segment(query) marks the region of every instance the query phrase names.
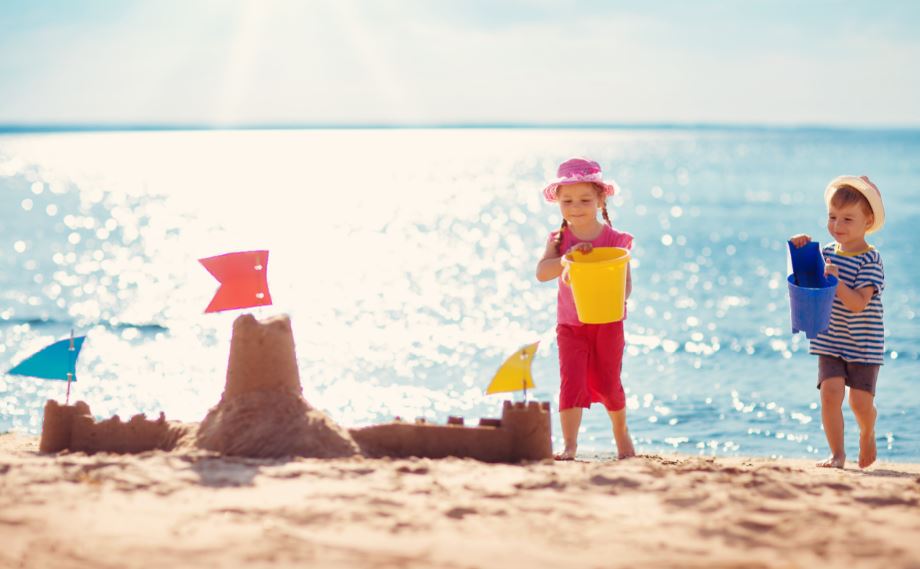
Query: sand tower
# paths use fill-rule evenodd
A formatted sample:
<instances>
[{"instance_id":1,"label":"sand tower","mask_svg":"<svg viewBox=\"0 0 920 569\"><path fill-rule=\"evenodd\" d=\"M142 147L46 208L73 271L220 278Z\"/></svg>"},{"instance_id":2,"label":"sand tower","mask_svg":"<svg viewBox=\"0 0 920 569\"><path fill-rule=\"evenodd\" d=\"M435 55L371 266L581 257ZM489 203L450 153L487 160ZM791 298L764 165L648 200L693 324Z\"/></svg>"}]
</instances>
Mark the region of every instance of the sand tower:
<instances>
[{"instance_id":1,"label":"sand tower","mask_svg":"<svg viewBox=\"0 0 920 569\"><path fill-rule=\"evenodd\" d=\"M502 427L511 431L512 435L512 441L511 445L512 461L527 461L547 459L552 457L552 447L549 403L533 401L527 403L519 402L504 401L501 423Z\"/></svg>"},{"instance_id":2,"label":"sand tower","mask_svg":"<svg viewBox=\"0 0 920 569\"><path fill-rule=\"evenodd\" d=\"M323 413L315 409L303 398L290 321L287 316L279 316L259 322L250 314L244 314L234 321L225 388L219 403L208 412L198 431L197 446L229 455L266 458L288 456L324 458L351 456L359 453L358 447L349 434Z\"/></svg>"}]
</instances>

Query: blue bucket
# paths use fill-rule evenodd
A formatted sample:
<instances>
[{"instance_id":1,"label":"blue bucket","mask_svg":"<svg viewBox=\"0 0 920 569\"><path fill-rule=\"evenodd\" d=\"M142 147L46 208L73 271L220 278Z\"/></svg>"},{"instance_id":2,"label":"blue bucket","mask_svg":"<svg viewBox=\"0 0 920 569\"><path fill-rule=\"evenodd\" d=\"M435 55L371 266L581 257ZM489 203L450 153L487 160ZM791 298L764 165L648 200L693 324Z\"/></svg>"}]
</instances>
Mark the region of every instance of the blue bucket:
<instances>
[{"instance_id":1,"label":"blue bucket","mask_svg":"<svg viewBox=\"0 0 920 569\"><path fill-rule=\"evenodd\" d=\"M792 329L793 333L803 331L809 339L815 338L818 334L826 331L829 327L832 307L836 294L837 278L833 276L828 276L824 279L826 284L822 287L806 287L795 285L795 275L789 275L788 279L791 313Z\"/></svg>"},{"instance_id":2,"label":"blue bucket","mask_svg":"<svg viewBox=\"0 0 920 569\"><path fill-rule=\"evenodd\" d=\"M788 276L788 283L793 333L804 331L807 338L812 339L829 328L832 308L838 282L837 277L824 275L824 260L818 242L811 242L797 249L789 242L789 250L794 272Z\"/></svg>"},{"instance_id":3,"label":"blue bucket","mask_svg":"<svg viewBox=\"0 0 920 569\"><path fill-rule=\"evenodd\" d=\"M825 264L819 243L812 241L800 247L795 247L790 241L788 245L795 285L811 288L822 288L825 284L825 278L824 274Z\"/></svg>"}]
</instances>

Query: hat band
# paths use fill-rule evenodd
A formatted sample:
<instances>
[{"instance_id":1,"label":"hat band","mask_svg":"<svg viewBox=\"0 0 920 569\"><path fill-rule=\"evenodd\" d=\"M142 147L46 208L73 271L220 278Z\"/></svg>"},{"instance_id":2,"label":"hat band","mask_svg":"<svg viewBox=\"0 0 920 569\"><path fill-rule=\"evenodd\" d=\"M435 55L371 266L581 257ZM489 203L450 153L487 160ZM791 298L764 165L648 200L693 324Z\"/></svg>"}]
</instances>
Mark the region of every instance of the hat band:
<instances>
[{"instance_id":1,"label":"hat band","mask_svg":"<svg viewBox=\"0 0 920 569\"><path fill-rule=\"evenodd\" d=\"M577 173L558 178L555 183L560 184L575 182L602 182L602 173L595 173L583 174Z\"/></svg>"}]
</instances>

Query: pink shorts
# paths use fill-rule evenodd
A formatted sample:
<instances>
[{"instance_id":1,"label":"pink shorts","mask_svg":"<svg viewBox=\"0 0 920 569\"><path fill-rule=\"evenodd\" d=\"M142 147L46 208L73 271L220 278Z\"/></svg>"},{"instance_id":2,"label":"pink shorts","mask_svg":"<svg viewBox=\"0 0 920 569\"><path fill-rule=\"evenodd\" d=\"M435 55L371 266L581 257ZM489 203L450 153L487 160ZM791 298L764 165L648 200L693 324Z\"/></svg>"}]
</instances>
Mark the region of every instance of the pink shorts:
<instances>
[{"instance_id":1,"label":"pink shorts","mask_svg":"<svg viewBox=\"0 0 920 569\"><path fill-rule=\"evenodd\" d=\"M563 410L575 407L589 408L592 402L601 402L608 411L619 411L625 407L625 395L621 382L622 359L625 343L622 321L608 324L573 326L560 324L556 329L559 355L561 380L559 409Z\"/></svg>"}]
</instances>

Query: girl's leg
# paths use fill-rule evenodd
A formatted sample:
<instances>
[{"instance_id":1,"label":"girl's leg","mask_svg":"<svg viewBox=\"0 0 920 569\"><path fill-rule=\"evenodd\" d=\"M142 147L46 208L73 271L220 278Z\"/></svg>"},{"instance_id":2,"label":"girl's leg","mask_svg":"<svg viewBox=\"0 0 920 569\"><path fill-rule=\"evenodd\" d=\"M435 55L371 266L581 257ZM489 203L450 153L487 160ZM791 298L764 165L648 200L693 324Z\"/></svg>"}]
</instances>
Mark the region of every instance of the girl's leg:
<instances>
[{"instance_id":1,"label":"girl's leg","mask_svg":"<svg viewBox=\"0 0 920 569\"><path fill-rule=\"evenodd\" d=\"M617 446L618 454L618 460L635 456L635 451L628 430L626 422L626 407L618 411L608 411L613 429L614 438Z\"/></svg>"},{"instance_id":2,"label":"girl's leg","mask_svg":"<svg viewBox=\"0 0 920 569\"><path fill-rule=\"evenodd\" d=\"M592 358L589 364L589 388L593 393L605 406L611 421L614 438L620 459L635 456L635 451L628 430L626 420L625 394L621 381L622 363L625 346L625 338L622 321L614 323L596 326L597 335Z\"/></svg>"},{"instance_id":3,"label":"girl's leg","mask_svg":"<svg viewBox=\"0 0 920 569\"><path fill-rule=\"evenodd\" d=\"M876 461L877 451L875 436L875 427L877 412L875 407L873 394L865 390L851 388L849 398L850 405L860 429L860 450L858 463L860 468L866 468Z\"/></svg>"},{"instance_id":4,"label":"girl's leg","mask_svg":"<svg viewBox=\"0 0 920 569\"><path fill-rule=\"evenodd\" d=\"M580 407L573 407L559 411L565 446L563 452L559 453L555 455L556 460L574 460L577 449L577 438L582 418L583 409Z\"/></svg>"},{"instance_id":5,"label":"girl's leg","mask_svg":"<svg viewBox=\"0 0 920 569\"><path fill-rule=\"evenodd\" d=\"M821 395L821 401L822 423L831 453L829 458L816 464L823 467L843 468L845 461L843 413L841 409L845 393L845 382L843 377L832 377L823 380L820 387Z\"/></svg>"},{"instance_id":6,"label":"girl's leg","mask_svg":"<svg viewBox=\"0 0 920 569\"><path fill-rule=\"evenodd\" d=\"M573 460L576 454L578 434L582 418L583 408L590 405L590 398L586 386L587 367L589 346L585 339L583 327L559 325L557 329L557 341L559 352L561 382L560 387L560 419L565 446L562 452L555 455L556 460Z\"/></svg>"}]
</instances>

